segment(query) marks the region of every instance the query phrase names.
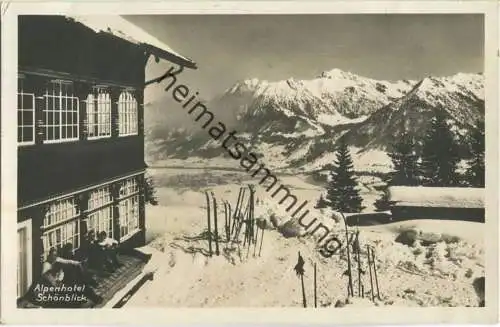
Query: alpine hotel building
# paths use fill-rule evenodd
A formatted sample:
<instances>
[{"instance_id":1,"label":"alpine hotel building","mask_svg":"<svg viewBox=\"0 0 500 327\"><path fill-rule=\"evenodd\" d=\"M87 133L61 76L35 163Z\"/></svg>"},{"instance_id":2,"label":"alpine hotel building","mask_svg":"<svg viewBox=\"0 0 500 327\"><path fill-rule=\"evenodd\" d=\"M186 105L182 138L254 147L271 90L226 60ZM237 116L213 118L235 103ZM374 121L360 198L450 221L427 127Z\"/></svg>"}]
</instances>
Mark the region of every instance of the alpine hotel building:
<instances>
[{"instance_id":1,"label":"alpine hotel building","mask_svg":"<svg viewBox=\"0 0 500 327\"><path fill-rule=\"evenodd\" d=\"M17 295L21 298L41 273L42 264L50 248L59 248L66 243L72 243L77 252L84 234L89 230L104 231L120 242L120 248L137 247L145 244L145 209L144 108L145 66L151 56L157 60L163 59L188 68L197 68L192 61L177 54L159 41L119 16L87 19L61 16L18 16L18 85L17 102L18 124L18 214L17 222L18 262ZM116 21L120 24L115 30L112 23ZM128 29L133 32L133 36L123 32Z\"/></svg>"}]
</instances>

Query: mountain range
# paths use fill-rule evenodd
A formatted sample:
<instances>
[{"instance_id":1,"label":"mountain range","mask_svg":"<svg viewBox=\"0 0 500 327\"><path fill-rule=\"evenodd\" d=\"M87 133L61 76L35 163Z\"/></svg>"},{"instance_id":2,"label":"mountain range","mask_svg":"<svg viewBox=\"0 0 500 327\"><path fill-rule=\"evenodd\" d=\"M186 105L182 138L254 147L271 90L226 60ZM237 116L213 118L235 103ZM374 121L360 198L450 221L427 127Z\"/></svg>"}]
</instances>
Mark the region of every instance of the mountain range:
<instances>
[{"instance_id":1,"label":"mountain range","mask_svg":"<svg viewBox=\"0 0 500 327\"><path fill-rule=\"evenodd\" d=\"M417 140L421 139L436 111L444 112L451 129L459 142L466 143L466 134L476 127L479 120L484 120L484 76L480 74L469 74L461 73L445 77L427 77L419 81L409 80L392 81L376 80L333 68L310 80L298 80L293 78L272 82L253 78L237 82L220 95L207 102L207 107L227 126L237 131L239 139L245 139L255 152L261 154L263 161L274 167L301 167L307 169L319 168L330 159L337 141L343 136L356 153L368 155L376 151L385 153L404 131L411 133ZM224 150L215 142L183 110L164 110L169 106L180 106L166 97L145 106L146 150L149 161L168 158L187 158L191 157L212 158L226 155Z\"/></svg>"}]
</instances>

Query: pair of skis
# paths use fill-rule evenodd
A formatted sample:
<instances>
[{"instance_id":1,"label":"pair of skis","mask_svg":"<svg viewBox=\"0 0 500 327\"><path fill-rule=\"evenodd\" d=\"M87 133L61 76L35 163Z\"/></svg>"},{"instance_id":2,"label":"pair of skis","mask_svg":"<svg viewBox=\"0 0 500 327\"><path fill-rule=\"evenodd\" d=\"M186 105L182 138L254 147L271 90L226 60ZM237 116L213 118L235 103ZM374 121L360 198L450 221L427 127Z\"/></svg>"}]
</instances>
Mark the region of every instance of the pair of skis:
<instances>
[{"instance_id":1,"label":"pair of skis","mask_svg":"<svg viewBox=\"0 0 500 327\"><path fill-rule=\"evenodd\" d=\"M370 275L371 291L371 297L373 302L375 298L374 285L374 281L375 283L377 295L378 300L381 300L379 288L379 283L377 274L375 258L374 249L368 245L367 244L367 249L368 263ZM373 271L373 278L372 275L372 269Z\"/></svg>"},{"instance_id":2,"label":"pair of skis","mask_svg":"<svg viewBox=\"0 0 500 327\"><path fill-rule=\"evenodd\" d=\"M256 251L259 231L255 217L255 189L249 184L248 189L245 187L240 188L236 205L233 213L231 204L227 201L223 201L224 205L224 230L227 247L230 242L231 248L236 241L238 245L238 252L241 259L241 247L239 239L244 226L244 235L243 246L247 246L247 257L248 259L252 243L254 246L254 258L256 255ZM217 202L213 192L205 192L207 207L207 224L208 232L209 254L212 257L213 251L212 243L215 242L215 251L216 255L220 255L219 244L221 240L219 236L218 223L218 215ZM261 228L262 232L260 238L259 257L262 249L263 237L265 228ZM247 189L249 192L249 196L245 197ZM213 227L214 231L212 233L212 219L213 221Z\"/></svg>"},{"instance_id":3,"label":"pair of skis","mask_svg":"<svg viewBox=\"0 0 500 327\"><path fill-rule=\"evenodd\" d=\"M220 255L219 246L218 224L217 207L217 202L213 192L205 191L206 200L207 206L207 233L209 249L209 256L213 256L212 241L214 241L215 245L215 252L217 256ZM214 222L214 231L212 234L212 217Z\"/></svg>"},{"instance_id":4,"label":"pair of skis","mask_svg":"<svg viewBox=\"0 0 500 327\"><path fill-rule=\"evenodd\" d=\"M260 236L259 257L261 254L264 234L265 226L259 227L255 218L255 190L252 185L248 185L248 188L244 187L240 188L234 213L233 224L234 233L232 243L237 242L238 246L238 253L241 259L241 254L240 235L244 227L243 247L247 246L247 259L251 250L251 246L253 245L253 256L257 256L257 246L259 239L259 228L261 231ZM249 195L246 197L247 191Z\"/></svg>"},{"instance_id":5,"label":"pair of skis","mask_svg":"<svg viewBox=\"0 0 500 327\"><path fill-rule=\"evenodd\" d=\"M353 251L356 255L358 278L358 296L364 297L364 286L362 280L362 276L366 272L362 269L361 260L361 248L359 240L359 229L354 234L349 231L344 214L340 213L344 221L347 245L346 249L347 253L348 268L346 273L348 276L348 282L347 289L348 296L354 296L353 277L351 257L351 243L353 246ZM370 245L366 245L367 250L368 266L370 278L370 291L372 302L375 298L374 283L376 288L377 297L380 301L380 296L379 285L376 267L374 250Z\"/></svg>"}]
</instances>

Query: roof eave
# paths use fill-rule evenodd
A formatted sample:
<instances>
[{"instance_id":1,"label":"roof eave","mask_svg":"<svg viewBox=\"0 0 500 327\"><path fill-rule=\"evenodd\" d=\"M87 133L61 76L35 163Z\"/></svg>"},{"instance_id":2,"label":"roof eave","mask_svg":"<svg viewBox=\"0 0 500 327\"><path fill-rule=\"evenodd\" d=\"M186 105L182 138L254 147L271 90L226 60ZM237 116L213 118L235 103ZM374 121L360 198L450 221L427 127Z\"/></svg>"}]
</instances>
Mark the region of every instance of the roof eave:
<instances>
[{"instance_id":1,"label":"roof eave","mask_svg":"<svg viewBox=\"0 0 500 327\"><path fill-rule=\"evenodd\" d=\"M141 43L139 46L141 47L147 52L159 58L166 60L184 67L193 69L197 69L197 67L196 63L186 58L179 57L169 52L151 45L146 43Z\"/></svg>"},{"instance_id":2,"label":"roof eave","mask_svg":"<svg viewBox=\"0 0 500 327\"><path fill-rule=\"evenodd\" d=\"M98 34L105 35L127 42L145 51L146 53L154 55L155 57L163 59L187 68L197 69L196 63L190 59L183 56L177 53L165 45L166 49L160 47L154 42L164 45L161 41L151 38L150 34L137 27L133 28L132 31L129 29L122 31L123 27L102 25L100 21L98 25L94 21L90 20L83 16L65 16L67 19L80 24L92 30ZM117 15L119 23L124 21L122 17ZM129 26L134 25L127 21L125 26ZM136 36L137 33L143 36Z\"/></svg>"}]
</instances>

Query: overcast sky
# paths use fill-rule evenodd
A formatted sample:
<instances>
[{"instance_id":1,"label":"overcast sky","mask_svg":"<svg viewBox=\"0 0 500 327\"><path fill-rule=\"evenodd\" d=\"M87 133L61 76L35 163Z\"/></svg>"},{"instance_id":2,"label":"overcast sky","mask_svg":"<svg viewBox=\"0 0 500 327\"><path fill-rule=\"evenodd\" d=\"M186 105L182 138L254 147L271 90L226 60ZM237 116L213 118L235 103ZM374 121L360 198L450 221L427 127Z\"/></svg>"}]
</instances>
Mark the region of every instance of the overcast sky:
<instances>
[{"instance_id":1,"label":"overcast sky","mask_svg":"<svg viewBox=\"0 0 500 327\"><path fill-rule=\"evenodd\" d=\"M458 72L483 72L484 20L482 15L458 15L446 14L424 15L332 15L175 15L127 16L126 18L167 44L177 52L194 60L198 66L198 70L183 74L182 78L192 89L200 91L200 97L208 99L223 91L239 80L255 77L272 81L294 77L298 79L313 78L323 71L337 68L368 77L390 80L403 79L419 79L429 75L441 76L454 74ZM168 63L157 64L153 62L147 67L147 77L159 76L169 67Z\"/></svg>"}]
</instances>

